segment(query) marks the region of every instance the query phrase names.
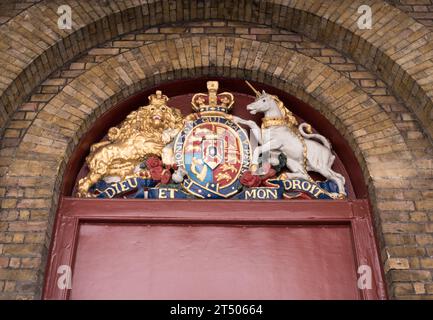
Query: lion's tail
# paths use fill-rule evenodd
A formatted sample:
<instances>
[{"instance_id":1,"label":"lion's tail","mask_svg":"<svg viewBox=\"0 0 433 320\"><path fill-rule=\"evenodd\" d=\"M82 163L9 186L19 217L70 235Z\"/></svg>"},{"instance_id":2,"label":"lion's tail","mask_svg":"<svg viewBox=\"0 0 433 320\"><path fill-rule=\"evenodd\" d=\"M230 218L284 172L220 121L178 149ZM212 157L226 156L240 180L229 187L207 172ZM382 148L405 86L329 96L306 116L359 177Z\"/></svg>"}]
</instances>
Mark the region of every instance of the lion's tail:
<instances>
[{"instance_id":1,"label":"lion's tail","mask_svg":"<svg viewBox=\"0 0 433 320\"><path fill-rule=\"evenodd\" d=\"M312 129L310 124L306 123L301 123L303 124L299 125L298 129L300 133L304 138L311 139L315 139L320 141L324 146L330 150L332 149L331 145L327 139L323 136L319 134L316 134L312 133Z\"/></svg>"}]
</instances>

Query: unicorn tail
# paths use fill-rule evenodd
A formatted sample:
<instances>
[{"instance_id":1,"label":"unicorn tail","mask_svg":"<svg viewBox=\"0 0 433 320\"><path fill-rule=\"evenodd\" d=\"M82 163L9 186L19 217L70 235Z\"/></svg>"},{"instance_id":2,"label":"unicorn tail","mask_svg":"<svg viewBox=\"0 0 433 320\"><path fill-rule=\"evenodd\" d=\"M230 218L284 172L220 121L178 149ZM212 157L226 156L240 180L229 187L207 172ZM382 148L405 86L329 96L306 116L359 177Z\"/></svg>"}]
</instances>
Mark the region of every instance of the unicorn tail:
<instances>
[{"instance_id":1,"label":"unicorn tail","mask_svg":"<svg viewBox=\"0 0 433 320\"><path fill-rule=\"evenodd\" d=\"M300 133L304 138L311 139L315 139L320 141L324 146L330 150L332 149L331 145L327 139L323 136L319 134L316 134L312 133L312 129L310 124L306 123L301 123L303 124L299 125L298 129Z\"/></svg>"}]
</instances>

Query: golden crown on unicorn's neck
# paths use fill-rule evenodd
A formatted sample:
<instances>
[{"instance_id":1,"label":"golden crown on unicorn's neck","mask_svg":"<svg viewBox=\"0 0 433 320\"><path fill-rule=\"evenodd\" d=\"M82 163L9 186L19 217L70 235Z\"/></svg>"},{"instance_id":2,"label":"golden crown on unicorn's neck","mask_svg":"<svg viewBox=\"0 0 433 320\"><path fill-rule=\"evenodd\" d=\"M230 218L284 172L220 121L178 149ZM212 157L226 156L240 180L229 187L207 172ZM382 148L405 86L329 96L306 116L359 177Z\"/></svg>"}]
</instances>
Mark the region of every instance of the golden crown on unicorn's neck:
<instances>
[{"instance_id":1,"label":"golden crown on unicorn's neck","mask_svg":"<svg viewBox=\"0 0 433 320\"><path fill-rule=\"evenodd\" d=\"M221 112L228 113L233 106L234 102L234 97L232 93L224 92L219 94L217 93L219 85L218 81L208 81L207 84L208 94L200 93L195 94L192 99L191 103L194 111L199 112Z\"/></svg>"}]
</instances>

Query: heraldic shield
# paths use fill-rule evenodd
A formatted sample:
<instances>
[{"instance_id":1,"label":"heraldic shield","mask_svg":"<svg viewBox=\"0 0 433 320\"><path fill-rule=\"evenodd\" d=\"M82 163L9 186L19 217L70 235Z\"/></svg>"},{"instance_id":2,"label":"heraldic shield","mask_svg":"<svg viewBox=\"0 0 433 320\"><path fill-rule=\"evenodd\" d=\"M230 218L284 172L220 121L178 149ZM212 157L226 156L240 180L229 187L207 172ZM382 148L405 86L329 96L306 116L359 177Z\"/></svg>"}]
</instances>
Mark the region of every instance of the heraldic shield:
<instances>
[{"instance_id":1,"label":"heraldic shield","mask_svg":"<svg viewBox=\"0 0 433 320\"><path fill-rule=\"evenodd\" d=\"M175 144L175 156L178 167L184 167L188 178L184 181L183 185L186 190L200 198L227 198L237 193L242 186L239 181L240 176L249 169L250 161L250 147L247 134L244 129L223 116L206 116L204 115L194 121L183 130Z\"/></svg>"},{"instance_id":2,"label":"heraldic shield","mask_svg":"<svg viewBox=\"0 0 433 320\"><path fill-rule=\"evenodd\" d=\"M186 123L185 127L178 136L174 146L177 167L184 168L187 178L183 182L184 189L189 193L201 198L227 198L237 193L243 187L239 181L240 176L249 169L250 163L251 148L247 133L244 129L231 120L231 116L227 114L234 102L233 94L225 92L217 95L218 82L209 80L208 85L209 94L196 94L192 100L193 109L197 111L192 120Z\"/></svg>"}]
</instances>

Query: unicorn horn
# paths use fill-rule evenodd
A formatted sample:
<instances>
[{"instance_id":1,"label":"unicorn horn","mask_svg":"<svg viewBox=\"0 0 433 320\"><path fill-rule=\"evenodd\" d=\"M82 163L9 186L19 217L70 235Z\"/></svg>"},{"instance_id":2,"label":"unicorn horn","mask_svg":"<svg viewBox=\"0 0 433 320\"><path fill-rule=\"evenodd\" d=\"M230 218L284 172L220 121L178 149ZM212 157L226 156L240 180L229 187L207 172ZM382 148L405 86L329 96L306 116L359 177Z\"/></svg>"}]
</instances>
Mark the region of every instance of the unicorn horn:
<instances>
[{"instance_id":1,"label":"unicorn horn","mask_svg":"<svg viewBox=\"0 0 433 320\"><path fill-rule=\"evenodd\" d=\"M245 80L246 84L253 90L256 96L257 97L261 96L260 95L260 92L255 89L249 82Z\"/></svg>"}]
</instances>

